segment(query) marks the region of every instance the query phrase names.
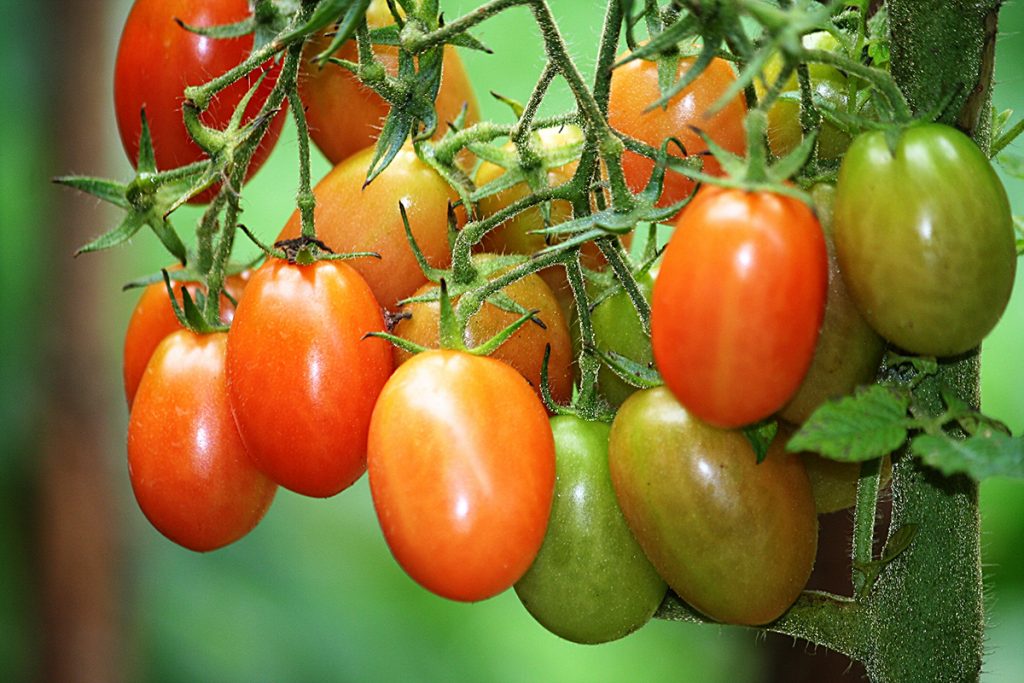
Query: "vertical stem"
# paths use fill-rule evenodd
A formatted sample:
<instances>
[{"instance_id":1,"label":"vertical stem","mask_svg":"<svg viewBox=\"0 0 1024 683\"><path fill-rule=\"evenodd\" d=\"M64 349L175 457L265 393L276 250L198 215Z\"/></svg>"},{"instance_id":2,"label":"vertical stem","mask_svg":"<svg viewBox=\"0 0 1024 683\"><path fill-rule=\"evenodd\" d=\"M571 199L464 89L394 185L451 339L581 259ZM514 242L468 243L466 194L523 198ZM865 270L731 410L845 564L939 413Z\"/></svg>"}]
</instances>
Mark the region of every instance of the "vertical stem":
<instances>
[{"instance_id":1,"label":"vertical stem","mask_svg":"<svg viewBox=\"0 0 1024 683\"><path fill-rule=\"evenodd\" d=\"M855 595L861 595L869 578L860 568L872 560L874 541L874 531L878 496L881 459L863 462L857 488L857 498L854 523L852 553L853 570L852 579Z\"/></svg>"}]
</instances>

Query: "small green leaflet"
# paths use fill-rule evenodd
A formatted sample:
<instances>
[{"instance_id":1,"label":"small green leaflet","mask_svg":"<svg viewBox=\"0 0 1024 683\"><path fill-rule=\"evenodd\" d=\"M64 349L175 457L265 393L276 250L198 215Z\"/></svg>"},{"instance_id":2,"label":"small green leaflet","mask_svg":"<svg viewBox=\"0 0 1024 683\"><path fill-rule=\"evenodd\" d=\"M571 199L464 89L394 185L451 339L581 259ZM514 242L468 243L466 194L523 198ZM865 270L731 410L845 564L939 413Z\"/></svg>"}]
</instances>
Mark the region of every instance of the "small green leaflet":
<instances>
[{"instance_id":1,"label":"small green leaflet","mask_svg":"<svg viewBox=\"0 0 1024 683\"><path fill-rule=\"evenodd\" d=\"M849 397L825 403L815 411L803 426L788 442L787 448L790 452L813 451L831 459L846 462L860 462L883 456L899 448L907 437L907 430L913 424L908 415L909 399L907 395L879 385L874 385Z\"/></svg>"},{"instance_id":2,"label":"small green leaflet","mask_svg":"<svg viewBox=\"0 0 1024 683\"><path fill-rule=\"evenodd\" d=\"M953 474L964 473L979 481L986 478L999 476L1017 478L1024 478L1024 436L1013 437L990 427L984 427L975 434L965 439L958 439L941 435L922 434L912 440L912 452L926 463L948 476Z\"/></svg>"},{"instance_id":3,"label":"small green leaflet","mask_svg":"<svg viewBox=\"0 0 1024 683\"><path fill-rule=\"evenodd\" d=\"M754 450L758 465L766 458L770 444L772 443L778 430L778 423L774 420L767 420L747 427L742 431Z\"/></svg>"}]
</instances>

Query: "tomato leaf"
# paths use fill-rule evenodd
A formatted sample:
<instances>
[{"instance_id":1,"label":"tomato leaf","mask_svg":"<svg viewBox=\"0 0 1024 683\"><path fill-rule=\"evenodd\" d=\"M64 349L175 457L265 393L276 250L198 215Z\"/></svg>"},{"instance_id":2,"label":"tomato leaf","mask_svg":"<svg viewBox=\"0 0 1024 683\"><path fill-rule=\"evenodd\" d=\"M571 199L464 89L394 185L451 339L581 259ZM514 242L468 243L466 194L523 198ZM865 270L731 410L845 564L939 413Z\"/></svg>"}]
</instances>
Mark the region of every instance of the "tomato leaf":
<instances>
[{"instance_id":1,"label":"tomato leaf","mask_svg":"<svg viewBox=\"0 0 1024 683\"><path fill-rule=\"evenodd\" d=\"M768 453L769 446L777 434L778 428L778 423L774 420L766 420L749 426L743 429L743 433L751 445L754 450L758 464L763 462Z\"/></svg>"},{"instance_id":2,"label":"tomato leaf","mask_svg":"<svg viewBox=\"0 0 1024 683\"><path fill-rule=\"evenodd\" d=\"M1024 478L1024 436L1012 437L991 426L983 426L976 434L965 439L960 439L944 434L923 434L914 438L911 445L912 452L927 464L939 470L946 476L963 473L978 481L999 476L1017 478Z\"/></svg>"},{"instance_id":3,"label":"tomato leaf","mask_svg":"<svg viewBox=\"0 0 1024 683\"><path fill-rule=\"evenodd\" d=\"M794 452L809 451L816 452L827 458L844 462L860 462L883 456L899 448L906 439L911 420L907 414L909 399L907 395L879 385L874 385L850 397L827 402L817 409L787 444L787 450Z\"/></svg>"}]
</instances>

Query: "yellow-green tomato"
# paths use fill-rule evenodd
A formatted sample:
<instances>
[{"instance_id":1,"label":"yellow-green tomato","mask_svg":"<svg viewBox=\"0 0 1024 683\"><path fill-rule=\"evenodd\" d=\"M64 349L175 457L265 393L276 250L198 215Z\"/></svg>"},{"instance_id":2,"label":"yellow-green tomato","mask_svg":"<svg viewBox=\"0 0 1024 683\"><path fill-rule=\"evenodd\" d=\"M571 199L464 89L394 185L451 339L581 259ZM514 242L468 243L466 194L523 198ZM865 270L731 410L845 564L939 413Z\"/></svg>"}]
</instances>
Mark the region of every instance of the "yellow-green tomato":
<instances>
[{"instance_id":1,"label":"yellow-green tomato","mask_svg":"<svg viewBox=\"0 0 1024 683\"><path fill-rule=\"evenodd\" d=\"M638 314L627 293L621 289L614 294L600 301L591 313L596 345L602 351L620 354L641 365L653 364L653 354L650 337L644 333ZM598 388L612 406L619 406L638 389L622 379L606 365L602 365L598 379ZM637 277L637 284L645 299L650 302L655 276L648 272Z\"/></svg>"},{"instance_id":2,"label":"yellow-green tomato","mask_svg":"<svg viewBox=\"0 0 1024 683\"><path fill-rule=\"evenodd\" d=\"M768 141L773 154L783 156L794 150L802 140L803 134L800 118L800 84L795 70L781 88L780 97L773 103L768 112ZM833 66L815 63L808 65L808 73L813 94L830 107L839 110L844 110L847 103L847 77ZM818 135L817 145L819 158L828 160L839 158L847 148L851 140L847 134L826 120L822 122ZM776 53L767 61L760 79L755 79L755 85L759 99L764 96L780 75L784 62L782 56ZM833 51L839 46L836 38L827 32L822 31L805 35L801 41L806 49Z\"/></svg>"},{"instance_id":3,"label":"yellow-green tomato","mask_svg":"<svg viewBox=\"0 0 1024 683\"><path fill-rule=\"evenodd\" d=\"M550 419L556 450L556 480L554 500L544 542L530 569L515 585L517 595L530 613L547 629L560 637L579 643L601 643L621 638L645 624L660 604L668 589L631 533L619 508L609 476L607 461L609 425L598 422L590 422L574 416L558 416Z\"/></svg>"},{"instance_id":4,"label":"yellow-green tomato","mask_svg":"<svg viewBox=\"0 0 1024 683\"><path fill-rule=\"evenodd\" d=\"M799 456L785 452L784 440L776 437L765 460L759 465L751 445L740 431L715 428L692 417L665 387L636 392L620 408L613 423L609 443L609 472L624 516L646 555L672 589L693 608L719 622L757 626L775 620L791 606L803 589L811 573L817 547L817 517L809 479Z\"/></svg>"},{"instance_id":5,"label":"yellow-green tomato","mask_svg":"<svg viewBox=\"0 0 1024 683\"><path fill-rule=\"evenodd\" d=\"M858 482L861 470L861 462L841 462L825 458L815 453L799 453L810 480L818 514L826 514L853 507L856 503ZM881 463L880 488L886 486L891 478L891 458L886 454Z\"/></svg>"},{"instance_id":6,"label":"yellow-green tomato","mask_svg":"<svg viewBox=\"0 0 1024 683\"><path fill-rule=\"evenodd\" d=\"M825 239L829 257L829 283L824 318L811 364L797 392L781 410L778 416L794 425L802 424L814 410L827 400L851 394L857 386L873 382L884 351L884 342L861 315L849 294L836 260L832 229L832 208L835 194L832 186L820 183L812 191L815 208Z\"/></svg>"}]
</instances>

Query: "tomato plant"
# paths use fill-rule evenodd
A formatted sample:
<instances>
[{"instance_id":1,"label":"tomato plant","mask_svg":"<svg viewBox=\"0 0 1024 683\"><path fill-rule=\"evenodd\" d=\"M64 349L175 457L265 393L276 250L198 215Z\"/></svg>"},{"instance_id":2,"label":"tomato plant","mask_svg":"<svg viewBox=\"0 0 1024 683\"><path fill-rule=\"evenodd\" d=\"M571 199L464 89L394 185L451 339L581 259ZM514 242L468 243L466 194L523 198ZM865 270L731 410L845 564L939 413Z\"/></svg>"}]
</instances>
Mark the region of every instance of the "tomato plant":
<instances>
[{"instance_id":1,"label":"tomato plant","mask_svg":"<svg viewBox=\"0 0 1024 683\"><path fill-rule=\"evenodd\" d=\"M613 294L599 300L593 308L591 319L593 325L596 345L601 351L617 353L641 365L653 365L654 358L650 338L644 331L636 310L626 291L621 289ZM606 366L602 365L598 378L598 385L601 392L613 406L619 406L638 389L622 379ZM656 274L649 271L637 277L637 284L645 299L650 300Z\"/></svg>"},{"instance_id":2,"label":"tomato plant","mask_svg":"<svg viewBox=\"0 0 1024 683\"><path fill-rule=\"evenodd\" d=\"M167 336L157 347L141 381L132 408L128 431L128 462L131 485L140 508L154 527L175 543L196 551L209 551L234 542L249 532L260 520L272 502L277 486L257 469L249 457L236 428L228 402L225 370L226 334L199 335L182 329Z\"/></svg>"},{"instance_id":3,"label":"tomato plant","mask_svg":"<svg viewBox=\"0 0 1024 683\"><path fill-rule=\"evenodd\" d=\"M779 97L768 110L768 141L772 153L780 157L787 155L799 145L803 137L801 122L801 91L795 70L782 85ZM812 91L815 98L827 107L845 113L848 106L848 79L838 68L827 64L813 63L807 66ZM816 143L818 158L826 160L838 159L850 144L850 136L827 119L822 121ZM783 67L783 60L780 54L774 54L767 62L762 73L762 78L755 81L759 98L764 96L768 86L774 85ZM803 36L802 43L805 49L835 52L838 48L838 41L830 33L822 31Z\"/></svg>"},{"instance_id":4,"label":"tomato plant","mask_svg":"<svg viewBox=\"0 0 1024 683\"><path fill-rule=\"evenodd\" d=\"M431 266L443 268L450 263L448 235L448 203L456 200L456 194L440 176L418 158L411 147L405 147L370 185L363 187L373 152L371 148L347 159L332 169L313 189L317 200L314 216L318 237L336 252L371 251L380 255L379 259L369 257L353 260L349 263L366 280L380 304L390 309L400 299L410 296L426 279L420 269L407 239L398 203L405 207L414 238ZM278 236L279 240L298 237L301 230L300 216L297 210Z\"/></svg>"},{"instance_id":5,"label":"tomato plant","mask_svg":"<svg viewBox=\"0 0 1024 683\"><path fill-rule=\"evenodd\" d=\"M884 342L863 318L851 298L835 257L832 221L834 190L830 185L819 184L812 193L825 240L829 258L828 289L825 311L812 362L797 391L779 412L781 418L795 425L803 423L815 409L827 400L850 394L859 386L868 384L874 380L884 352Z\"/></svg>"},{"instance_id":6,"label":"tomato plant","mask_svg":"<svg viewBox=\"0 0 1024 683\"><path fill-rule=\"evenodd\" d=\"M164 338L181 327L169 299L166 286L162 281L147 286L142 292L129 320L125 335L123 351L123 379L127 402L130 407L139 383L152 353ZM227 278L225 285L226 293L221 293L221 321L226 324L230 323L234 313L234 307L243 290L249 274L245 273ZM203 288L196 283L184 283L193 299ZM180 284L175 282L175 297L181 306Z\"/></svg>"},{"instance_id":7,"label":"tomato plant","mask_svg":"<svg viewBox=\"0 0 1024 683\"><path fill-rule=\"evenodd\" d=\"M328 64L321 69L310 59L329 47L332 38L331 34L322 34L306 44L306 55L299 78L301 99L307 108L306 114L311 138L332 164L336 164L369 146L374 144L390 106L374 91L361 83L355 75L340 66ZM467 108L465 125L475 123L479 118L477 102L460 57L453 46L445 46L442 79L435 103L438 119L437 137L447 130L447 123L456 120L463 107ZM367 24L372 29L392 24L393 19L384 0L372 0L367 13ZM398 70L398 52L394 46L374 46L375 56L390 74L395 75ZM334 56L357 63L358 57L355 41L348 41Z\"/></svg>"},{"instance_id":8,"label":"tomato plant","mask_svg":"<svg viewBox=\"0 0 1024 683\"><path fill-rule=\"evenodd\" d=\"M717 144L732 153L742 154L745 148L744 118L746 107L741 95L731 100L717 112L708 115L709 109L735 80L733 68L723 59L714 59L695 81L668 101L666 107L648 108L661 97L656 62L636 59L614 69L612 74L609 103L608 122L619 131L657 149L666 138L674 137L684 146L687 155L707 153L707 146L694 128L702 130ZM623 156L622 163L628 186L638 192L647 183L654 165L653 160L628 150ZM693 181L670 169L666 173L659 206L666 206L683 199L691 193L694 187ZM715 175L721 170L713 157L704 156L704 170ZM681 76L693 63L693 58L682 58L679 63L677 77ZM670 145L669 152L676 156L682 156L677 147Z\"/></svg>"},{"instance_id":9,"label":"tomato plant","mask_svg":"<svg viewBox=\"0 0 1024 683\"><path fill-rule=\"evenodd\" d=\"M273 259L254 273L240 302L228 336L227 367L230 402L240 434L256 465L279 484L304 495L323 497L334 495L354 482L365 471L367 440L370 418L376 398L392 370L391 347L383 340L364 336L385 329L381 309L364 280L352 268L340 261L319 261L307 267Z\"/></svg>"},{"instance_id":10,"label":"tomato plant","mask_svg":"<svg viewBox=\"0 0 1024 683\"><path fill-rule=\"evenodd\" d=\"M763 463L758 464L752 448L742 433L709 426L688 413L664 387L637 392L622 405L612 425L609 446L609 471L623 514L644 551L671 588L692 607L720 622L753 625L769 623L783 613L801 593L811 572L817 548L817 520L810 482L798 456L784 452L782 440L776 439Z\"/></svg>"},{"instance_id":11,"label":"tomato plant","mask_svg":"<svg viewBox=\"0 0 1024 683\"><path fill-rule=\"evenodd\" d=\"M827 253L820 226L811 209L798 200L780 194L707 187L685 209L666 250L652 294L651 328L655 361L668 387L688 410L701 419L721 427L735 427L759 421L777 411L794 394L811 362L825 306L828 270Z\"/></svg>"},{"instance_id":12,"label":"tomato plant","mask_svg":"<svg viewBox=\"0 0 1024 683\"><path fill-rule=\"evenodd\" d=\"M555 477L554 444L545 409L526 381L509 366L497 360L454 351L438 350L418 354L398 368L381 391L370 426L368 466L372 498L386 541L397 561L416 582L442 596L467 602L485 599L509 588L526 572L541 546L550 513Z\"/></svg>"},{"instance_id":13,"label":"tomato plant","mask_svg":"<svg viewBox=\"0 0 1024 683\"><path fill-rule=\"evenodd\" d=\"M516 593L526 608L545 628L566 639L581 643L600 643L624 637L646 623L660 604L666 591L666 584L657 573L632 535L618 505L608 471L608 440L610 428L606 423L586 421L576 416L558 416L551 419L556 455L556 481L553 506L544 542L530 569L515 585Z\"/></svg>"},{"instance_id":14,"label":"tomato plant","mask_svg":"<svg viewBox=\"0 0 1024 683\"><path fill-rule=\"evenodd\" d=\"M840 169L835 202L835 237L838 262L854 301L871 326L890 342L912 353L951 357L976 347L1000 319L1012 289L1017 259L1010 207L1004 188L984 154L969 138L950 126L927 124L907 128L892 149L882 131L863 134L852 143Z\"/></svg>"},{"instance_id":15,"label":"tomato plant","mask_svg":"<svg viewBox=\"0 0 1024 683\"><path fill-rule=\"evenodd\" d=\"M185 0L135 0L125 24L118 48L114 76L115 111L122 144L132 164L137 162L141 132L140 112L144 109L151 134L157 168L164 170L202 160L204 153L188 134L182 119L182 105L186 86L200 85L226 72L246 59L254 46L252 35L226 39L214 39L196 34L179 25L178 21L198 28L239 22L251 16L248 0L189 1ZM228 123L236 107L261 74L257 72L242 78L218 93L200 118L205 125L221 129ZM279 75L280 65L269 63L265 65L266 76L245 110L245 121L252 119L266 100ZM274 118L248 168L249 175L256 172L274 147L284 121L283 110ZM216 190L210 188L192 199L201 204L210 200Z\"/></svg>"},{"instance_id":16,"label":"tomato plant","mask_svg":"<svg viewBox=\"0 0 1024 683\"><path fill-rule=\"evenodd\" d=\"M537 311L535 317L541 324L530 322L521 327L493 353L492 357L507 363L521 374L540 395L541 374L546 346L551 348L548 366L548 379L551 396L562 404L570 398L572 386L572 345L567 324L558 301L551 290L538 275L530 275L504 288L502 292L528 311ZM409 317L399 320L394 330L395 334L422 346L435 349L439 343L440 303L435 301L408 303L400 310ZM470 318L466 333L465 343L471 348L485 342L517 320L520 315L487 302ZM396 366L410 359L410 353L395 347ZM415 292L414 296L425 295L438 286L428 282ZM474 257L477 263L485 263L493 255L479 254Z\"/></svg>"}]
</instances>

